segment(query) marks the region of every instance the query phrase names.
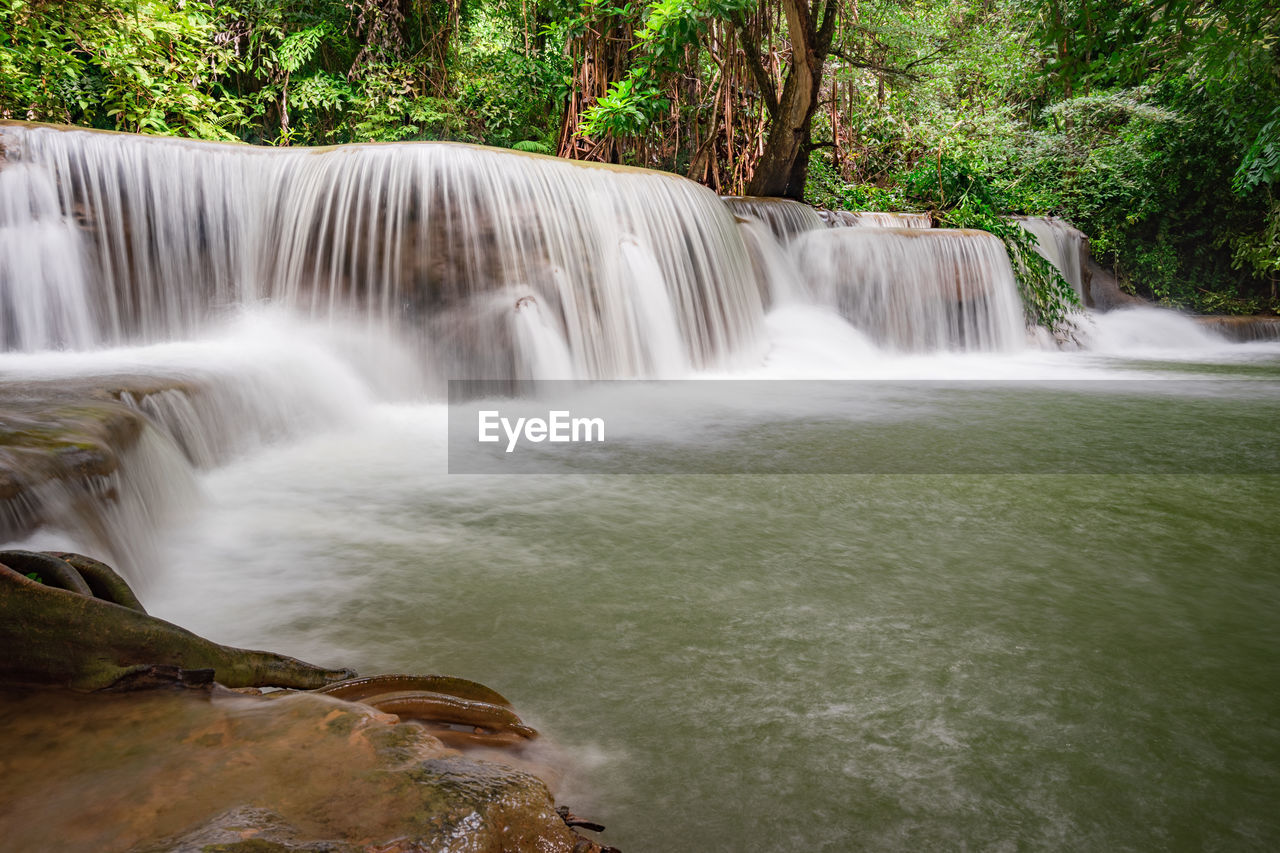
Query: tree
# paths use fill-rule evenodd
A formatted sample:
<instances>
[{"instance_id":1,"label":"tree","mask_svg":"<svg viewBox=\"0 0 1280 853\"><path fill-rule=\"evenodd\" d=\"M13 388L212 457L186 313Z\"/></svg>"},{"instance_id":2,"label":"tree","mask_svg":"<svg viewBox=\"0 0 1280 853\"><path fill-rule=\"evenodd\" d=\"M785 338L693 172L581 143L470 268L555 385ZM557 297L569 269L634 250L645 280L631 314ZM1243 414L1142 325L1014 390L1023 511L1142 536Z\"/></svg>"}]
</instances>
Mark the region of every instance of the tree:
<instances>
[{"instance_id":1,"label":"tree","mask_svg":"<svg viewBox=\"0 0 1280 853\"><path fill-rule=\"evenodd\" d=\"M765 148L748 188L749 195L786 197L803 200L811 150L811 130L813 117L819 105L824 68L830 49L837 19L837 0L781 0L787 21L792 59L781 94L777 97L768 86L769 82L761 72L756 74L771 118L771 124ZM762 68L759 61L760 49L744 37L742 45L753 71ZM748 33L746 26L738 26L739 33Z\"/></svg>"}]
</instances>

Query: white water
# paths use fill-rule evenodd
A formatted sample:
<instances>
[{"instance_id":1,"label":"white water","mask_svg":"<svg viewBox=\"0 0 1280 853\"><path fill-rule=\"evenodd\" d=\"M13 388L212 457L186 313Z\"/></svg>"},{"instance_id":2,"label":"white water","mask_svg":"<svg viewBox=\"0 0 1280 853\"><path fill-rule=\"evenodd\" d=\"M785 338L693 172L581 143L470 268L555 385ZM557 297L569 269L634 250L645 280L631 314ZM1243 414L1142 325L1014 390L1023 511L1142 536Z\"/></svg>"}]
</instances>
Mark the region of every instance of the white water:
<instances>
[{"instance_id":1,"label":"white water","mask_svg":"<svg viewBox=\"0 0 1280 853\"><path fill-rule=\"evenodd\" d=\"M518 298L494 312L493 294L529 289L560 324L578 377L646 376L649 341L670 331L646 326L633 310L634 280L617 248L625 242L642 248L660 275L645 286L670 288L650 301L675 305L684 361L709 366L750 348L762 321L762 309L736 224L714 194L691 182L643 170L588 168L563 161L458 145L386 145L287 151L4 125L0 133L8 158L60 189L62 211L81 210L92 228L86 277L91 299L61 298L37 314L91 310L94 339L108 344L185 338L227 307L267 299L320 319L355 317L381 335L395 334L416 339L439 376L514 376L510 323ZM23 316L21 332L6 336L10 349L29 349L50 337L47 318L34 326ZM21 304L37 303L25 290Z\"/></svg>"},{"instance_id":2,"label":"white water","mask_svg":"<svg viewBox=\"0 0 1280 853\"><path fill-rule=\"evenodd\" d=\"M883 212L879 211L827 211L825 217L830 227L912 228L927 229L932 227L931 214L923 213Z\"/></svg>"},{"instance_id":3,"label":"white water","mask_svg":"<svg viewBox=\"0 0 1280 853\"><path fill-rule=\"evenodd\" d=\"M35 350L88 346L94 339L92 306L86 284L80 238L73 220L62 213L52 176L45 170L20 164L0 169L0 350Z\"/></svg>"},{"instance_id":4,"label":"white water","mask_svg":"<svg viewBox=\"0 0 1280 853\"><path fill-rule=\"evenodd\" d=\"M817 212L807 205L788 199L753 197L724 196L723 201L735 215L746 218L753 218L765 224L771 230L778 241L785 243L808 231L823 228L825 224Z\"/></svg>"},{"instance_id":5,"label":"white water","mask_svg":"<svg viewBox=\"0 0 1280 853\"><path fill-rule=\"evenodd\" d=\"M796 267L787 250L778 240L769 226L755 218L744 218L738 225L745 245L750 256L758 287L766 307L774 307L804 299L804 288L798 277Z\"/></svg>"},{"instance_id":6,"label":"white water","mask_svg":"<svg viewBox=\"0 0 1280 853\"><path fill-rule=\"evenodd\" d=\"M149 391L120 397L151 420L147 470L174 469L152 479L180 482L268 446L361 425L381 404L442 399L442 377L545 379L720 376L808 378L1060 375L1062 367L1029 346L1008 261L998 241L983 233L897 228L826 228L813 209L783 200L727 199L728 209L707 190L676 178L633 170L612 170L455 145L371 146L292 152L0 125L8 163L0 172L0 237L13 250L0 257L4 381L45 382L62 377L157 377ZM1173 347L1211 352L1222 340L1173 313L1150 310L1107 315L1083 324L1085 348L1112 356ZM158 497L115 519L120 531L106 535L101 520L57 509L75 502L48 491L26 495L22 513L47 516L110 552L137 578L153 560L118 543L149 540L164 523L148 507L185 502ZM891 220L861 215L861 224ZM82 232L73 212L92 226Z\"/></svg>"},{"instance_id":7,"label":"white water","mask_svg":"<svg viewBox=\"0 0 1280 853\"><path fill-rule=\"evenodd\" d=\"M1055 217L1016 217L1015 222L1036 237L1039 253L1048 260L1071 286L1079 297L1083 299L1082 263L1087 251L1087 239L1083 233L1069 224Z\"/></svg>"},{"instance_id":8,"label":"white water","mask_svg":"<svg viewBox=\"0 0 1280 853\"><path fill-rule=\"evenodd\" d=\"M882 346L899 351L929 351L942 349L1007 350L1025 347L1026 335L1015 281L1001 240L982 231L840 228L804 234L793 247L803 278L818 302L835 307L848 320Z\"/></svg>"},{"instance_id":9,"label":"white water","mask_svg":"<svg viewBox=\"0 0 1280 853\"><path fill-rule=\"evenodd\" d=\"M1099 314L1090 314L1081 327L1084 344L1088 350L1109 355L1158 356L1173 353L1195 354L1224 348L1224 339L1188 317L1173 311L1149 307L1134 307L1121 309Z\"/></svg>"}]
</instances>

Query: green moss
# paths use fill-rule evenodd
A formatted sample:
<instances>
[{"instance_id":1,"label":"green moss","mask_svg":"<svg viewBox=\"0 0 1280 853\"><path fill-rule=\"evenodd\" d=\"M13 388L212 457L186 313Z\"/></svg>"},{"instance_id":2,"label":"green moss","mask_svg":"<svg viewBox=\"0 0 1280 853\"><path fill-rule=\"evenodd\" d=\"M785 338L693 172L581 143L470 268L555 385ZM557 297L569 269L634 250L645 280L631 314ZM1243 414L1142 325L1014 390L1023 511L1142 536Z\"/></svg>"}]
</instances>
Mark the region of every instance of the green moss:
<instances>
[{"instance_id":1,"label":"green moss","mask_svg":"<svg viewBox=\"0 0 1280 853\"><path fill-rule=\"evenodd\" d=\"M345 713L328 721L326 725L328 732L335 735L344 736L350 734L356 727L360 719L358 715L354 713Z\"/></svg>"}]
</instances>

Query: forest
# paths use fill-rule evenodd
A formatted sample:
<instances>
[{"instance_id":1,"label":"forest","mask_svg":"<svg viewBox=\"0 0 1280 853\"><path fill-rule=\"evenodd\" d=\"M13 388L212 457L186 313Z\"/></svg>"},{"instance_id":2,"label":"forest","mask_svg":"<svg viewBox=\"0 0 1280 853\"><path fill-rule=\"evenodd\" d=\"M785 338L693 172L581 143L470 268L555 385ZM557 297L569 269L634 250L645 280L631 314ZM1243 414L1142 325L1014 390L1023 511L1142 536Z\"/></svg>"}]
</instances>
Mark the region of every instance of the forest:
<instances>
[{"instance_id":1,"label":"forest","mask_svg":"<svg viewBox=\"0 0 1280 853\"><path fill-rule=\"evenodd\" d=\"M927 211L943 226L983 228L1015 241L1007 214L1061 215L1089 235L1095 257L1114 268L1123 287L1163 304L1222 315L1280 312L1280 6L1259 0L592 0L0 0L0 118L278 146L413 140L450 140L671 171L725 194L791 197L831 209Z\"/></svg>"}]
</instances>

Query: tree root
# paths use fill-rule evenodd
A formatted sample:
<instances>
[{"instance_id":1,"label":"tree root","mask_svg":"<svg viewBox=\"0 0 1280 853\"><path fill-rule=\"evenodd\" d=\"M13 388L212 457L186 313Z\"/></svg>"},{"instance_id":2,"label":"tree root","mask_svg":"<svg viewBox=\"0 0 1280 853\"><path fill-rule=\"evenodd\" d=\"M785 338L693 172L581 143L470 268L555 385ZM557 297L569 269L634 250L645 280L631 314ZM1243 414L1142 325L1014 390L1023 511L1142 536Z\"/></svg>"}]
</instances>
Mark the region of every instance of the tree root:
<instances>
[{"instance_id":1,"label":"tree root","mask_svg":"<svg viewBox=\"0 0 1280 853\"><path fill-rule=\"evenodd\" d=\"M397 674L385 674L345 680L319 689L322 693L353 702L364 702L369 696L402 691L423 691L453 696L463 699L511 708L511 704L504 696L482 684L465 679L440 675L429 675L421 676Z\"/></svg>"},{"instance_id":2,"label":"tree root","mask_svg":"<svg viewBox=\"0 0 1280 853\"><path fill-rule=\"evenodd\" d=\"M158 667L175 667L181 670L213 670L213 681L228 687L273 686L312 689L355 675L349 670L326 669L282 655L219 645L170 623L147 615L126 582L105 564L82 555L3 550L0 554L0 644L7 652L0 660L0 682L65 686L81 690L104 690L127 678L147 680L142 675ZM39 575L39 582L26 575Z\"/></svg>"},{"instance_id":3,"label":"tree root","mask_svg":"<svg viewBox=\"0 0 1280 853\"><path fill-rule=\"evenodd\" d=\"M319 692L338 698L367 705L385 713L395 714L402 719L424 723L431 733L447 745L459 748L519 749L537 737L538 733L522 721L502 695L481 684L463 679L437 675L420 676L389 674L352 679L320 688Z\"/></svg>"}]
</instances>

